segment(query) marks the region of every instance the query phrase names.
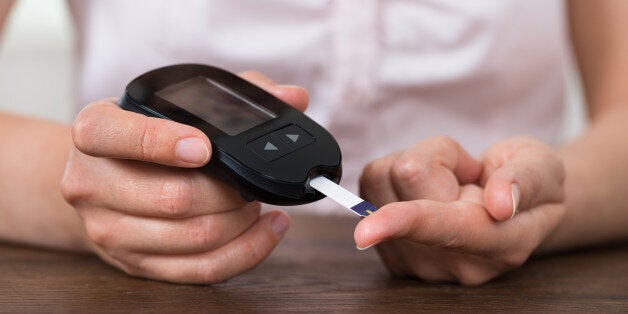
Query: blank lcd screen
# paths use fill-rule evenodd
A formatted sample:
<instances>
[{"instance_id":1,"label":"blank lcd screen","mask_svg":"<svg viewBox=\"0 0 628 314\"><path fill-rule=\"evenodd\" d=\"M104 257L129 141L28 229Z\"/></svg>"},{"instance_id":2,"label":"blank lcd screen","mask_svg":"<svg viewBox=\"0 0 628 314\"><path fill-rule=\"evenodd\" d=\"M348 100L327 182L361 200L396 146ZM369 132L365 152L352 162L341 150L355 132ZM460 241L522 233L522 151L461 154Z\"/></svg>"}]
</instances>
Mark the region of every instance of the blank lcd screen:
<instances>
[{"instance_id":1,"label":"blank lcd screen","mask_svg":"<svg viewBox=\"0 0 628 314\"><path fill-rule=\"evenodd\" d=\"M268 110L254 103L245 97L241 95L221 84L203 76L198 76L167 87L156 93L157 96L183 109L207 122L229 135L233 136L270 120L277 116Z\"/></svg>"}]
</instances>

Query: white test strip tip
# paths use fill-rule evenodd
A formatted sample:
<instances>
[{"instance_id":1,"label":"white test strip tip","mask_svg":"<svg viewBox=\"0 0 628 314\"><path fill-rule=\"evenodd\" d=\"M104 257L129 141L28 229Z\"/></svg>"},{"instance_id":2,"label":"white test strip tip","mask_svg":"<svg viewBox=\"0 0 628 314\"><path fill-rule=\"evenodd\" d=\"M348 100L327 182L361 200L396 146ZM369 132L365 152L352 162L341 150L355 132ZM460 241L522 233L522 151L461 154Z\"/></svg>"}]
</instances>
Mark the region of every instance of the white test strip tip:
<instances>
[{"instance_id":1,"label":"white test strip tip","mask_svg":"<svg viewBox=\"0 0 628 314\"><path fill-rule=\"evenodd\" d=\"M323 176L319 176L310 180L310 186L355 213L363 217L370 215L378 209L375 206L369 203L337 184Z\"/></svg>"}]
</instances>

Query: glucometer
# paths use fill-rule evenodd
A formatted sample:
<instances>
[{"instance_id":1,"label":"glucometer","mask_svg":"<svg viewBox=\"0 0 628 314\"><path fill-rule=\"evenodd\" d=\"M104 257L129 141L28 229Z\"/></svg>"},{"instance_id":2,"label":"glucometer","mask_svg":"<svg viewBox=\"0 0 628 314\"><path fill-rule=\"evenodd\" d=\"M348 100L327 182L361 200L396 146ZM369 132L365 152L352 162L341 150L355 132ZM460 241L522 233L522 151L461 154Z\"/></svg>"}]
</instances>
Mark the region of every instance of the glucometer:
<instances>
[{"instance_id":1,"label":"glucometer","mask_svg":"<svg viewBox=\"0 0 628 314\"><path fill-rule=\"evenodd\" d=\"M278 205L293 205L309 203L320 199L331 192L338 183L342 174L340 149L336 141L327 130L299 111L262 89L230 72L212 66L197 64L178 64L153 70L138 77L128 84L125 92L119 103L120 108L148 116L166 119L192 126L204 132L212 143L212 158L202 169L206 173L221 180L239 191L245 199ZM374 211L375 207L347 191L356 198L350 201L364 203L352 205L354 212L364 216ZM328 192L318 191L327 188Z\"/></svg>"}]
</instances>

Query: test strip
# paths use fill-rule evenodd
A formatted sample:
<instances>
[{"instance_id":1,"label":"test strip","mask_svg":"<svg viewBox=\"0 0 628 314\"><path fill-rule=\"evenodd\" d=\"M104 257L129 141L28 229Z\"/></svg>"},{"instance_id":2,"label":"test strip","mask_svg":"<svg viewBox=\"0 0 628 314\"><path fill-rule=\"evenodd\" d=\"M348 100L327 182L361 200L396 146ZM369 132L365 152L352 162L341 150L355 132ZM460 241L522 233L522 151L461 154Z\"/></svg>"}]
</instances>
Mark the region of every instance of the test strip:
<instances>
[{"instance_id":1,"label":"test strip","mask_svg":"<svg viewBox=\"0 0 628 314\"><path fill-rule=\"evenodd\" d=\"M323 176L319 176L310 180L310 186L350 210L362 217L368 216L377 210L375 206L367 202L344 188Z\"/></svg>"}]
</instances>

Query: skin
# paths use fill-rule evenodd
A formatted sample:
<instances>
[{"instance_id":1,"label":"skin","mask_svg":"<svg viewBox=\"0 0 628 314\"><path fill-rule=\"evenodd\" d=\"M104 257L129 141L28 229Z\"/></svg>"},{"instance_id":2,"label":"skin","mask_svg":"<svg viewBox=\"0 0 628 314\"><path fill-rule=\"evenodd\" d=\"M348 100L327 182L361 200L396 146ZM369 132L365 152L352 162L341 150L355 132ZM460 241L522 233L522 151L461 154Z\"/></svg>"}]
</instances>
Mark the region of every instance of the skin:
<instances>
[{"instance_id":1,"label":"skin","mask_svg":"<svg viewBox=\"0 0 628 314\"><path fill-rule=\"evenodd\" d=\"M457 142L445 137L438 137L425 140L405 151L376 160L367 166L361 178L361 188L366 199L381 207L377 212L361 221L355 231L356 244L363 249L379 242L377 249L389 270L396 276L415 276L428 281L457 281L467 285L480 284L506 271L520 266L537 247L556 227L565 213L564 198L565 169L561 158L547 146L533 138L512 138L492 146L480 160L472 159ZM513 207L519 212L513 218Z\"/></svg>"},{"instance_id":2,"label":"skin","mask_svg":"<svg viewBox=\"0 0 628 314\"><path fill-rule=\"evenodd\" d=\"M573 40L588 102L591 126L580 138L562 148L553 149L530 137L509 138L490 147L478 160L471 158L457 142L445 137L427 139L406 150L372 162L365 169L360 182L363 196L382 208L356 225L355 240L359 249L375 245L384 262L393 274L431 281L454 281L469 285L477 285L521 265L531 255L576 247L628 239L628 217L623 180L628 173L628 143L623 139L628 119L627 90L628 74L628 29L622 26L628 14L628 1L570 1L569 6ZM272 250L289 226L289 217L279 210L260 215L258 203L244 203L236 192L195 170L211 158L210 142L200 131L187 126L119 110L111 98L90 104L78 116L73 127L9 114L0 114L0 174L0 240L97 254L105 261L134 276L181 283L216 283L240 274L260 263ZM299 87L278 85L256 72L245 72L242 76L303 111L308 103L307 91ZM12 2L0 0L0 18L5 17Z\"/></svg>"}]
</instances>

